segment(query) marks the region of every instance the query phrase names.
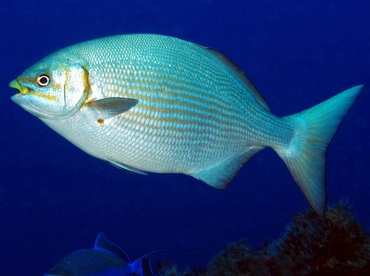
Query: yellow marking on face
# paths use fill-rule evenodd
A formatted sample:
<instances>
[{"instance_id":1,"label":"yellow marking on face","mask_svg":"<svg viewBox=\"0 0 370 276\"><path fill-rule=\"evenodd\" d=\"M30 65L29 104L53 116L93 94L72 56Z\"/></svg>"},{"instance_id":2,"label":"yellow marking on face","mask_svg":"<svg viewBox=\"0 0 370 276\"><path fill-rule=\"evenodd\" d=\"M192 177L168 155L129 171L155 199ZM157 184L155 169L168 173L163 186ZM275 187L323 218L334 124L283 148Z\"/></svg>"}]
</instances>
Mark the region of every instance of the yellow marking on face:
<instances>
[{"instance_id":1,"label":"yellow marking on face","mask_svg":"<svg viewBox=\"0 0 370 276\"><path fill-rule=\"evenodd\" d=\"M29 93L35 96L43 98L50 101L54 101L54 102L58 101L58 97L56 95L52 95L38 92L31 90L33 91L29 91Z\"/></svg>"},{"instance_id":2,"label":"yellow marking on face","mask_svg":"<svg viewBox=\"0 0 370 276\"><path fill-rule=\"evenodd\" d=\"M50 83L49 85L49 89L56 91L61 89L61 85L57 83L53 82L55 83Z\"/></svg>"}]
</instances>

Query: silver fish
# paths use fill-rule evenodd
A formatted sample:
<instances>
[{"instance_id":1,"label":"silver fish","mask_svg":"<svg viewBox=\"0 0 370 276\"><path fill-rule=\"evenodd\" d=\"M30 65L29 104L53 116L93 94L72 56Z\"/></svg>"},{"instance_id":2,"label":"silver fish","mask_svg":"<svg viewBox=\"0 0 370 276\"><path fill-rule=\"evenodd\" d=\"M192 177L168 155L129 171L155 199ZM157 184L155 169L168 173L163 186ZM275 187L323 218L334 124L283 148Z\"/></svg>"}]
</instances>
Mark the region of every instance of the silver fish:
<instances>
[{"instance_id":1,"label":"silver fish","mask_svg":"<svg viewBox=\"0 0 370 276\"><path fill-rule=\"evenodd\" d=\"M282 158L313 208L319 215L324 215L326 203L325 172L325 152L340 123L361 91L362 86L353 87L309 109L293 115L280 118L271 113L267 104L255 87L238 67L221 53L199 45L172 37L149 34L135 34L108 37L85 42L62 49L46 57L23 72L10 86L20 91L11 99L74 144L91 155L106 161L118 167L136 172L181 173L193 176L216 188L222 189L228 185L243 165L254 155L265 147L271 147Z\"/></svg>"}]
</instances>

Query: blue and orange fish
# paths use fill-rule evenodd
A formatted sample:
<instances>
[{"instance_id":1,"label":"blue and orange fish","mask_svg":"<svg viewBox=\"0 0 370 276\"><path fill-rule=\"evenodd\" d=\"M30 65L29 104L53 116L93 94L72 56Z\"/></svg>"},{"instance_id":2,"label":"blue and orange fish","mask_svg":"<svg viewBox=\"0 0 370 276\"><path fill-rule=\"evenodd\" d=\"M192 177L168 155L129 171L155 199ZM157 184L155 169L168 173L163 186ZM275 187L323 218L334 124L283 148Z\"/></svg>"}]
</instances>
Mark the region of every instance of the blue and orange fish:
<instances>
[{"instance_id":1,"label":"blue and orange fish","mask_svg":"<svg viewBox=\"0 0 370 276\"><path fill-rule=\"evenodd\" d=\"M62 259L52 268L43 275L46 276L110 276L131 276L135 275L140 276L151 276L155 275L151 262L153 255L163 252L163 250L153 251L136 260L131 263L127 254L119 247L108 240L102 232L97 237L94 247L90 249L85 249L79 250L68 255Z\"/></svg>"}]
</instances>

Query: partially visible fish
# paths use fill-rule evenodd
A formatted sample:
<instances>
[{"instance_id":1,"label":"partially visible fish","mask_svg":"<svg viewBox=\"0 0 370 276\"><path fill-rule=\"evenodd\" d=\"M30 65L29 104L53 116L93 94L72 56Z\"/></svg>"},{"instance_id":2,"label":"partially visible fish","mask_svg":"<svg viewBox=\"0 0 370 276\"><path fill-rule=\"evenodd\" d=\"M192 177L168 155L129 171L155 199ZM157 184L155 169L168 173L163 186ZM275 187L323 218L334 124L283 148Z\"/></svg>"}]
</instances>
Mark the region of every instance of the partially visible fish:
<instances>
[{"instance_id":1,"label":"partially visible fish","mask_svg":"<svg viewBox=\"0 0 370 276\"><path fill-rule=\"evenodd\" d=\"M339 125L361 91L362 86L353 87L318 105L296 114L280 118L273 115L265 101L254 86L238 67L221 53L196 44L171 37L147 34L137 34L108 37L84 42L58 51L48 56L23 72L10 86L20 91L11 99L29 112L36 116L61 135L86 152L118 167L141 173L145 171L161 173L181 173L193 176L216 188L225 188L232 180L242 166L253 156L265 147L272 147L284 161L314 210L320 215L324 215L326 204L325 169L325 155L327 148Z\"/></svg>"},{"instance_id":2,"label":"partially visible fish","mask_svg":"<svg viewBox=\"0 0 370 276\"><path fill-rule=\"evenodd\" d=\"M43 275L46 276L106 276L110 275L123 276L130 276L134 275L141 276L150 276L155 275L151 262L153 255L164 251L160 250L151 252L138 259L131 263L127 254L119 247L108 240L102 232L97 237L94 247L90 249L83 249L72 253L66 256L62 259L52 268Z\"/></svg>"}]
</instances>

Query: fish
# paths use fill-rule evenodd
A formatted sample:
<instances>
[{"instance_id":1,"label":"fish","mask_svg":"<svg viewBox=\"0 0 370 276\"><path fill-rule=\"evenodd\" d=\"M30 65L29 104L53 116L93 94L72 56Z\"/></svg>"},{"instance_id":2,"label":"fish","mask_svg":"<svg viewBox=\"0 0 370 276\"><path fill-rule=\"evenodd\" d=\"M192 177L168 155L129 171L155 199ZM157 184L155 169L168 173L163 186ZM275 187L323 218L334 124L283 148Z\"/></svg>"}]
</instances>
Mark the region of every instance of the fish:
<instances>
[{"instance_id":1,"label":"fish","mask_svg":"<svg viewBox=\"0 0 370 276\"><path fill-rule=\"evenodd\" d=\"M10 83L10 87L17 89L18 93L11 97L14 102L33 115L37 117L56 132L87 153L122 169L141 174L154 173L179 173L194 177L217 189L223 189L227 187L242 167L257 153L266 147L272 148L283 160L311 206L318 215L324 216L326 205L326 151L339 125L361 92L363 85L354 86L310 108L295 114L281 117L274 116L263 97L242 70L224 54L211 48L173 37L154 34L124 34L85 41L54 52L27 69Z\"/></svg>"},{"instance_id":2,"label":"fish","mask_svg":"<svg viewBox=\"0 0 370 276\"><path fill-rule=\"evenodd\" d=\"M100 232L97 237L93 248L79 250L67 255L63 258L54 266L43 275L46 276L94 276L103 276L114 275L129 276L133 275L142 276L151 276L156 275L152 267L151 260L154 255L162 252L166 250L159 250L151 252L132 262L130 260L127 254L118 246L108 240L103 232Z\"/></svg>"}]
</instances>

